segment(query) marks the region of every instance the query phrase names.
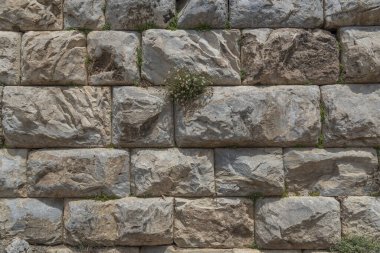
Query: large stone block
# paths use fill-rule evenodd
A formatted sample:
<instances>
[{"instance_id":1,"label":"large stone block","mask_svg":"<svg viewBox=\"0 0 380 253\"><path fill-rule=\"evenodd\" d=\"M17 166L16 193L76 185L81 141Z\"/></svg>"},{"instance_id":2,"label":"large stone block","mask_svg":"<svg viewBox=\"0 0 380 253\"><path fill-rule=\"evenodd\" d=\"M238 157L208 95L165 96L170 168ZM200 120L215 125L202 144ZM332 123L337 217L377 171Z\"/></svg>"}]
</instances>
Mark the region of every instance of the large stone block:
<instances>
[{"instance_id":1,"label":"large stone block","mask_svg":"<svg viewBox=\"0 0 380 253\"><path fill-rule=\"evenodd\" d=\"M113 108L112 112L113 144L124 147L170 147L174 145L173 107L172 102L162 89L150 87L146 88L138 87L115 87L113 90Z\"/></svg>"},{"instance_id":2,"label":"large stone block","mask_svg":"<svg viewBox=\"0 0 380 253\"><path fill-rule=\"evenodd\" d=\"M105 16L103 11L106 6L105 0L64 0L64 26L66 29L71 28L80 28L98 30L102 29L105 24Z\"/></svg>"},{"instance_id":3,"label":"large stone block","mask_svg":"<svg viewBox=\"0 0 380 253\"><path fill-rule=\"evenodd\" d=\"M140 79L140 74L137 62L137 52L140 45L140 38L138 34L133 32L113 31L98 31L89 33L87 39L87 46L89 61L88 66L89 84L93 85L126 84L133 84Z\"/></svg>"},{"instance_id":4,"label":"large stone block","mask_svg":"<svg viewBox=\"0 0 380 253\"><path fill-rule=\"evenodd\" d=\"M109 246L118 245L122 246L127 245L135 246L152 245L164 245L173 243L173 198L163 198L140 199L136 198L124 198L117 200L113 200L105 202L90 200L78 200L66 201L65 206L64 220L65 228L65 242L74 245L90 245Z\"/></svg>"},{"instance_id":5,"label":"large stone block","mask_svg":"<svg viewBox=\"0 0 380 253\"><path fill-rule=\"evenodd\" d=\"M325 116L325 122L323 125L323 130L325 146L330 147L340 147L344 146L363 147L375 147L380 146L380 116L379 112L380 104L380 84L375 84L371 85L330 85L321 87L321 94L324 106Z\"/></svg>"},{"instance_id":6,"label":"large stone block","mask_svg":"<svg viewBox=\"0 0 380 253\"><path fill-rule=\"evenodd\" d=\"M338 35L341 46L341 59L344 72L342 77L346 83L380 83L380 27L348 27L340 29ZM379 14L380 12L380 2L379 4Z\"/></svg>"},{"instance_id":7,"label":"large stone block","mask_svg":"<svg viewBox=\"0 0 380 253\"><path fill-rule=\"evenodd\" d=\"M255 227L256 243L261 247L267 249L325 249L340 241L341 237L340 208L340 203L333 198L321 197L290 197L280 199L272 198L260 199L256 205Z\"/></svg>"},{"instance_id":8,"label":"large stone block","mask_svg":"<svg viewBox=\"0 0 380 253\"><path fill-rule=\"evenodd\" d=\"M71 149L49 150L40 150L31 152L28 157L28 185L29 187L28 196L33 197L54 197L58 198L77 197L87 197L101 195L124 197L128 196L130 192L129 173L129 155L128 151L113 149L101 149Z\"/></svg>"},{"instance_id":9,"label":"large stone block","mask_svg":"<svg viewBox=\"0 0 380 253\"><path fill-rule=\"evenodd\" d=\"M270 29L264 29L244 30L242 38L242 72L244 73L243 84L264 84L268 85L289 84L325 84L334 83L338 80L339 74L339 53L338 44L334 36L327 31L319 30L309 30L288 28L274 30Z\"/></svg>"},{"instance_id":10,"label":"large stone block","mask_svg":"<svg viewBox=\"0 0 380 253\"><path fill-rule=\"evenodd\" d=\"M106 10L106 22L111 25L111 28L115 30L140 30L151 27L166 28L171 20L175 16L176 10L176 0L108 0Z\"/></svg>"},{"instance_id":11,"label":"large stone block","mask_svg":"<svg viewBox=\"0 0 380 253\"><path fill-rule=\"evenodd\" d=\"M377 0L324 0L325 2L324 6L325 16L325 27L329 29L336 28L344 26L352 26L359 25L363 26L380 25L380 2Z\"/></svg>"},{"instance_id":12,"label":"large stone block","mask_svg":"<svg viewBox=\"0 0 380 253\"><path fill-rule=\"evenodd\" d=\"M139 253L139 248L135 247L112 247L100 248L96 247L96 248L88 246L82 246L79 248L70 247L64 246L46 247L42 246L31 246L31 247L27 253Z\"/></svg>"},{"instance_id":13,"label":"large stone block","mask_svg":"<svg viewBox=\"0 0 380 253\"><path fill-rule=\"evenodd\" d=\"M66 31L48 32L28 32L23 35L22 40L22 77L21 81L23 85L68 85L77 84L84 85L87 81L87 77L85 64L86 48L86 38L82 33L75 31Z\"/></svg>"},{"instance_id":14,"label":"large stone block","mask_svg":"<svg viewBox=\"0 0 380 253\"><path fill-rule=\"evenodd\" d=\"M252 245L254 238L253 202L247 199L229 198L219 198L215 199L207 198L201 199L176 199L175 205L174 240L177 246L185 248L213 248L224 248L243 247Z\"/></svg>"},{"instance_id":15,"label":"large stone block","mask_svg":"<svg viewBox=\"0 0 380 253\"><path fill-rule=\"evenodd\" d=\"M301 253L301 251L295 250L263 250L263 251L255 249L244 248L238 249L239 248L233 249L212 249L208 248L202 249L197 248L197 249L189 249L178 248L174 246L158 246L156 247L142 247L140 253Z\"/></svg>"},{"instance_id":16,"label":"large stone block","mask_svg":"<svg viewBox=\"0 0 380 253\"><path fill-rule=\"evenodd\" d=\"M329 149L303 148L301 149L286 149L284 155L284 161L286 176L286 184L289 192L299 194L306 195L312 193L318 193L324 196L332 196L369 195L379 190L374 181L374 175L378 168L378 161L375 149L341 149L335 148Z\"/></svg>"},{"instance_id":17,"label":"large stone block","mask_svg":"<svg viewBox=\"0 0 380 253\"><path fill-rule=\"evenodd\" d=\"M284 86L256 87L241 86L237 87L214 87L212 96L206 95L198 99L191 108L176 107L176 143L182 147L210 147L243 146L260 147L305 145L314 146L317 141L320 131L320 115L319 106L320 94L318 86Z\"/></svg>"},{"instance_id":18,"label":"large stone block","mask_svg":"<svg viewBox=\"0 0 380 253\"><path fill-rule=\"evenodd\" d=\"M21 34L14 32L0 32L0 81L0 85L18 85L20 81L20 60ZM0 24L1 22L1 16L0 18Z\"/></svg>"},{"instance_id":19,"label":"large stone block","mask_svg":"<svg viewBox=\"0 0 380 253\"><path fill-rule=\"evenodd\" d=\"M110 121L111 109L111 97L109 88L96 88L92 87L74 88L46 87L42 88L32 87L22 87L8 86L4 88L3 101L3 127L7 145L14 147L40 148L53 147L92 147L109 145L110 141L111 119Z\"/></svg>"},{"instance_id":20,"label":"large stone block","mask_svg":"<svg viewBox=\"0 0 380 253\"><path fill-rule=\"evenodd\" d=\"M60 200L42 199L23 199L0 199L0 238L3 240L11 240L17 236L33 244L37 244L54 245L62 242L62 220L63 204Z\"/></svg>"},{"instance_id":21,"label":"large stone block","mask_svg":"<svg viewBox=\"0 0 380 253\"><path fill-rule=\"evenodd\" d=\"M138 196L170 196L197 197L214 195L215 191L214 170L213 165L214 161L213 156L213 151L205 149L176 149L135 150L132 151L131 166L132 188L133 195Z\"/></svg>"},{"instance_id":22,"label":"large stone block","mask_svg":"<svg viewBox=\"0 0 380 253\"><path fill-rule=\"evenodd\" d=\"M183 68L192 73L198 73L207 74L212 82L219 85L240 85L240 54L238 42L240 39L240 32L237 30L217 30L201 32L202 31L189 31L179 30L175 31L161 30L147 30L143 34L143 56L142 77L155 84L163 84L169 72L175 69Z\"/></svg>"},{"instance_id":23,"label":"large stone block","mask_svg":"<svg viewBox=\"0 0 380 253\"><path fill-rule=\"evenodd\" d=\"M282 149L215 149L215 171L216 191L219 196L251 196L255 194L272 195L282 195L285 189L283 164L282 157Z\"/></svg>"},{"instance_id":24,"label":"large stone block","mask_svg":"<svg viewBox=\"0 0 380 253\"><path fill-rule=\"evenodd\" d=\"M321 0L285 0L279 1L257 0L253 1L247 0L230 0L230 14L231 26L234 28L257 28L266 27L271 28L286 27L315 28L323 25L323 5Z\"/></svg>"},{"instance_id":25,"label":"large stone block","mask_svg":"<svg viewBox=\"0 0 380 253\"><path fill-rule=\"evenodd\" d=\"M31 0L2 0L0 7L0 30L20 30L24 31L31 30L61 30L63 22L62 7L62 0L51 0L47 1Z\"/></svg>"}]
</instances>

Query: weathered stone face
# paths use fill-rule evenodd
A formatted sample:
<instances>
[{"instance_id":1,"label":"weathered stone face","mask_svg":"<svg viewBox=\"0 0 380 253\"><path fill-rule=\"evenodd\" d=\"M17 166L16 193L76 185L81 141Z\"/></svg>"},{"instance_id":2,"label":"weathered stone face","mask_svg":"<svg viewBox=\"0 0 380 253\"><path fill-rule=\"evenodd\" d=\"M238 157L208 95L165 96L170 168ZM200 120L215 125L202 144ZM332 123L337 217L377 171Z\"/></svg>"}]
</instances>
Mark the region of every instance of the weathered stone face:
<instances>
[{"instance_id":1,"label":"weathered stone face","mask_svg":"<svg viewBox=\"0 0 380 253\"><path fill-rule=\"evenodd\" d=\"M63 21L62 8L62 0L51 0L47 1L35 0L2 0L0 8L0 30L20 30L24 31L31 30L61 30Z\"/></svg>"},{"instance_id":2,"label":"weathered stone face","mask_svg":"<svg viewBox=\"0 0 380 253\"><path fill-rule=\"evenodd\" d=\"M330 85L321 87L322 98L325 109L325 123L323 127L325 146L332 147L349 147L378 146L380 142L380 116L379 112L380 104L380 85L376 84L358 85Z\"/></svg>"},{"instance_id":3,"label":"weathered stone face","mask_svg":"<svg viewBox=\"0 0 380 253\"><path fill-rule=\"evenodd\" d=\"M28 195L32 197L54 197L58 198L77 197L85 197L101 195L124 197L128 196L130 192L129 173L129 156L128 151L112 149L62 149L58 150L44 150L31 152L28 157L28 174L29 188Z\"/></svg>"},{"instance_id":4,"label":"weathered stone face","mask_svg":"<svg viewBox=\"0 0 380 253\"><path fill-rule=\"evenodd\" d=\"M176 245L183 248L200 248L204 247L225 248L241 247L244 245L251 245L254 240L253 202L247 199L229 198L220 198L214 199L205 198L192 200L186 199L175 199L175 220L174 224L175 228L174 239Z\"/></svg>"},{"instance_id":5,"label":"weathered stone face","mask_svg":"<svg viewBox=\"0 0 380 253\"><path fill-rule=\"evenodd\" d=\"M319 89L314 86L286 86L254 87L241 86L237 87L215 87L211 96L206 95L198 99L190 109L177 106L176 111L176 143L182 147L210 147L243 146L267 147L274 146L315 145L320 132Z\"/></svg>"},{"instance_id":6,"label":"weathered stone face","mask_svg":"<svg viewBox=\"0 0 380 253\"><path fill-rule=\"evenodd\" d=\"M282 159L282 149L215 149L215 169L216 191L219 196L250 196L254 194L273 195L282 195L285 189L283 164Z\"/></svg>"},{"instance_id":7,"label":"weathered stone face","mask_svg":"<svg viewBox=\"0 0 380 253\"><path fill-rule=\"evenodd\" d=\"M341 238L340 207L339 202L333 198L319 197L291 197L278 199L274 198L261 199L256 203L255 227L256 243L261 247L268 249L309 249L328 248L339 241Z\"/></svg>"},{"instance_id":8,"label":"weathered stone face","mask_svg":"<svg viewBox=\"0 0 380 253\"><path fill-rule=\"evenodd\" d=\"M30 249L30 245L24 240L17 237L11 241L11 242L5 249L5 253L28 253ZM3 253L3 247L2 247L0 252ZM1 247L1 242L0 245Z\"/></svg>"},{"instance_id":9,"label":"weathered stone face","mask_svg":"<svg viewBox=\"0 0 380 253\"><path fill-rule=\"evenodd\" d=\"M174 145L173 115L172 102L166 95L164 90L156 88L126 87L117 87L113 89L113 111L112 109L113 144L124 147L169 147Z\"/></svg>"},{"instance_id":10,"label":"weathered stone face","mask_svg":"<svg viewBox=\"0 0 380 253\"><path fill-rule=\"evenodd\" d=\"M62 243L62 212L63 206L61 200L43 199L27 199L19 198L17 199L0 199L0 238L3 240L11 240L16 236L27 241L32 244L39 244L52 245Z\"/></svg>"},{"instance_id":11,"label":"weathered stone face","mask_svg":"<svg viewBox=\"0 0 380 253\"><path fill-rule=\"evenodd\" d=\"M82 85L86 84L86 70L85 66L86 46L86 38L82 33L75 31L58 31L56 32L28 32L23 35L22 42L22 77L21 81L23 85L65 85L78 84Z\"/></svg>"},{"instance_id":12,"label":"weathered stone face","mask_svg":"<svg viewBox=\"0 0 380 253\"><path fill-rule=\"evenodd\" d=\"M21 35L20 33L12 32L0 32L0 56L1 54L0 63L0 84L5 85L18 85L20 81L20 55ZM1 22L1 15L0 17L0 24Z\"/></svg>"},{"instance_id":13,"label":"weathered stone face","mask_svg":"<svg viewBox=\"0 0 380 253\"><path fill-rule=\"evenodd\" d=\"M338 80L339 74L339 56L338 43L332 34L326 31L320 30L308 30L287 28L273 30L271 29L264 29L244 30L242 40L242 70L244 74L243 83L251 85L256 84L276 85L283 84L325 84L334 83Z\"/></svg>"},{"instance_id":14,"label":"weathered stone face","mask_svg":"<svg viewBox=\"0 0 380 253\"><path fill-rule=\"evenodd\" d=\"M240 32L237 30L215 30L203 32L199 31L187 31L181 30L173 31L153 29L143 32L143 56L142 77L155 84L163 84L169 72L175 69L185 68L189 72L208 75L210 80L215 84L222 85L240 85L240 56L238 42L240 38Z\"/></svg>"},{"instance_id":15,"label":"weathered stone face","mask_svg":"<svg viewBox=\"0 0 380 253\"><path fill-rule=\"evenodd\" d=\"M105 24L105 16L103 10L106 6L105 0L64 0L64 26L67 30L67 28L74 28L97 29L102 29Z\"/></svg>"},{"instance_id":16,"label":"weathered stone face","mask_svg":"<svg viewBox=\"0 0 380 253\"><path fill-rule=\"evenodd\" d=\"M348 83L376 83L380 82L380 27L349 27L340 29L338 35L341 42L342 53L341 54L341 59L344 71L343 76L344 81ZM380 2L379 4L379 8L377 8L380 15Z\"/></svg>"},{"instance_id":17,"label":"weathered stone face","mask_svg":"<svg viewBox=\"0 0 380 253\"><path fill-rule=\"evenodd\" d=\"M124 198L122 199L103 202L89 200L67 201L65 205L64 223L65 227L65 242L74 245L100 245L104 246L123 245L129 245L134 246L171 244L173 241L173 198L163 198L140 199L136 198Z\"/></svg>"},{"instance_id":18,"label":"weathered stone face","mask_svg":"<svg viewBox=\"0 0 380 253\"><path fill-rule=\"evenodd\" d=\"M187 196L194 197L209 196L215 194L215 188L213 162L213 151L204 149L176 149L137 150L133 150L131 161L132 191L135 196Z\"/></svg>"},{"instance_id":19,"label":"weathered stone face","mask_svg":"<svg viewBox=\"0 0 380 253\"><path fill-rule=\"evenodd\" d=\"M107 0L106 15L106 22L109 23L114 30L138 30L143 29L146 25L148 29L151 26L159 28L166 28L171 20L175 16L176 8L176 0Z\"/></svg>"},{"instance_id":20,"label":"weathered stone face","mask_svg":"<svg viewBox=\"0 0 380 253\"><path fill-rule=\"evenodd\" d=\"M254 28L269 27L273 28L284 27L315 28L319 27L323 25L323 5L321 0L287 0L277 1L257 0L253 1L247 0L230 0L230 12L231 26L234 28Z\"/></svg>"},{"instance_id":21,"label":"weathered stone face","mask_svg":"<svg viewBox=\"0 0 380 253\"><path fill-rule=\"evenodd\" d=\"M139 69L137 63L137 51L140 46L139 34L133 32L111 31L90 32L88 36L87 46L89 61L88 65L89 83L92 85L132 84L140 79Z\"/></svg>"},{"instance_id":22,"label":"weathered stone face","mask_svg":"<svg viewBox=\"0 0 380 253\"><path fill-rule=\"evenodd\" d=\"M183 249L171 246L160 246L156 247L142 247L140 253L301 253L301 251L293 250L278 251L274 250L267 250L261 251L254 249L242 248L244 249L198 249L200 248L194 249Z\"/></svg>"},{"instance_id":23,"label":"weathered stone face","mask_svg":"<svg viewBox=\"0 0 380 253\"><path fill-rule=\"evenodd\" d=\"M104 248L96 248L88 246L82 246L81 248L77 249L71 247L61 246L50 247L38 246L32 246L31 250L32 251L27 253L139 253L139 248L135 247L118 247L112 248L108 247Z\"/></svg>"},{"instance_id":24,"label":"weathered stone face","mask_svg":"<svg viewBox=\"0 0 380 253\"><path fill-rule=\"evenodd\" d=\"M104 146L110 144L110 134L111 122L110 118L111 110L110 105L111 101L110 90L107 88L97 88L91 87L75 88L43 87L45 88L8 86L4 88L3 101L3 126L7 145L20 148L24 147L29 148L64 147L89 147Z\"/></svg>"}]
</instances>

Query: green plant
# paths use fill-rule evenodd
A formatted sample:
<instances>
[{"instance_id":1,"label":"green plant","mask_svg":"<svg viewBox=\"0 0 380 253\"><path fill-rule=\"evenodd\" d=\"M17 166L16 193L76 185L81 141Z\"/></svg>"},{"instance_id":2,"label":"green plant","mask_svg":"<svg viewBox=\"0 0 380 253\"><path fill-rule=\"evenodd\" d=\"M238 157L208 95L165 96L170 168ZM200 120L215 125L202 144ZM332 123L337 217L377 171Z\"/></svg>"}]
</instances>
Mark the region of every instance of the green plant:
<instances>
[{"instance_id":1,"label":"green plant","mask_svg":"<svg viewBox=\"0 0 380 253\"><path fill-rule=\"evenodd\" d=\"M86 35L92 31L91 29L83 28L77 28L69 27L71 28L67 28L66 30L71 31L77 31L82 33Z\"/></svg>"},{"instance_id":2,"label":"green plant","mask_svg":"<svg viewBox=\"0 0 380 253\"><path fill-rule=\"evenodd\" d=\"M324 146L324 136L322 132L321 131L319 138L318 136L318 140L317 147L319 148L323 148Z\"/></svg>"},{"instance_id":3,"label":"green plant","mask_svg":"<svg viewBox=\"0 0 380 253\"><path fill-rule=\"evenodd\" d=\"M263 194L260 192L256 192L252 193L249 197L253 202L255 202L259 199L263 197Z\"/></svg>"},{"instance_id":4,"label":"green plant","mask_svg":"<svg viewBox=\"0 0 380 253\"><path fill-rule=\"evenodd\" d=\"M167 29L170 30L174 31L177 30L178 26L178 14L176 14L171 20L168 25Z\"/></svg>"},{"instance_id":5,"label":"green plant","mask_svg":"<svg viewBox=\"0 0 380 253\"><path fill-rule=\"evenodd\" d=\"M257 242L252 242L252 244L247 246L248 248L255 249L259 250L261 248L255 243Z\"/></svg>"},{"instance_id":6,"label":"green plant","mask_svg":"<svg viewBox=\"0 0 380 253\"><path fill-rule=\"evenodd\" d=\"M204 23L205 24L201 24L196 27L195 30L204 31L209 31L213 28L209 25Z\"/></svg>"},{"instance_id":7,"label":"green plant","mask_svg":"<svg viewBox=\"0 0 380 253\"><path fill-rule=\"evenodd\" d=\"M320 196L320 192L318 191L311 191L307 194L310 196Z\"/></svg>"},{"instance_id":8,"label":"green plant","mask_svg":"<svg viewBox=\"0 0 380 253\"><path fill-rule=\"evenodd\" d=\"M225 29L231 29L231 24L229 20L228 19L225 23Z\"/></svg>"},{"instance_id":9,"label":"green plant","mask_svg":"<svg viewBox=\"0 0 380 253\"><path fill-rule=\"evenodd\" d=\"M87 54L84 61L84 62L86 66L89 66L93 61Z\"/></svg>"},{"instance_id":10,"label":"green plant","mask_svg":"<svg viewBox=\"0 0 380 253\"><path fill-rule=\"evenodd\" d=\"M285 181L285 187L284 191L281 196L282 198L286 198L289 197L289 193L288 186Z\"/></svg>"},{"instance_id":11,"label":"green plant","mask_svg":"<svg viewBox=\"0 0 380 253\"><path fill-rule=\"evenodd\" d=\"M330 251L338 253L379 253L380 251L380 240L373 239L363 236L350 236L346 237L344 237L341 241L332 247L331 247Z\"/></svg>"},{"instance_id":12,"label":"green plant","mask_svg":"<svg viewBox=\"0 0 380 253\"><path fill-rule=\"evenodd\" d=\"M343 84L345 81L345 71L344 66L345 65L341 64L339 66L339 76L337 82L339 84Z\"/></svg>"},{"instance_id":13,"label":"green plant","mask_svg":"<svg viewBox=\"0 0 380 253\"><path fill-rule=\"evenodd\" d=\"M153 22L146 22L146 23L138 25L137 28L138 31L141 32L142 32L146 30L153 29L157 28L157 25Z\"/></svg>"},{"instance_id":14,"label":"green plant","mask_svg":"<svg viewBox=\"0 0 380 253\"><path fill-rule=\"evenodd\" d=\"M244 80L246 78L246 74L247 74L245 70L243 68L242 70L241 68L240 73L241 80Z\"/></svg>"},{"instance_id":15,"label":"green plant","mask_svg":"<svg viewBox=\"0 0 380 253\"><path fill-rule=\"evenodd\" d=\"M142 50L142 48L140 47L138 48L137 49L137 57L136 55L137 59L137 64L139 68L141 68L143 63Z\"/></svg>"},{"instance_id":16,"label":"green plant","mask_svg":"<svg viewBox=\"0 0 380 253\"><path fill-rule=\"evenodd\" d=\"M102 28L102 30L111 30L111 25L109 23L105 23Z\"/></svg>"},{"instance_id":17,"label":"green plant","mask_svg":"<svg viewBox=\"0 0 380 253\"><path fill-rule=\"evenodd\" d=\"M99 194L93 197L92 199L96 201L99 201L104 202L112 200L119 199L118 197L114 196L106 195L102 193L100 194Z\"/></svg>"}]
</instances>

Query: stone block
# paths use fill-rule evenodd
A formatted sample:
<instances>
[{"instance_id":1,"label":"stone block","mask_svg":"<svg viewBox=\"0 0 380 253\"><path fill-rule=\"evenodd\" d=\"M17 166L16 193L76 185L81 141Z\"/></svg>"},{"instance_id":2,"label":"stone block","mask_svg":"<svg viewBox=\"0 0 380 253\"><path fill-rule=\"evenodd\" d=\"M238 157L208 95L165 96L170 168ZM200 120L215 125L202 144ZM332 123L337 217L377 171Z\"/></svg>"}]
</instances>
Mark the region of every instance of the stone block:
<instances>
[{"instance_id":1,"label":"stone block","mask_svg":"<svg viewBox=\"0 0 380 253\"><path fill-rule=\"evenodd\" d=\"M64 25L65 29L72 28L80 28L85 29L100 30L104 27L105 23L105 16L104 11L106 4L105 0L65 0L63 4L64 4Z\"/></svg>"},{"instance_id":2,"label":"stone block","mask_svg":"<svg viewBox=\"0 0 380 253\"><path fill-rule=\"evenodd\" d=\"M20 82L20 62L21 34L14 32L0 32L0 81L0 85L18 85ZM1 22L1 15L0 20Z\"/></svg>"}]
</instances>

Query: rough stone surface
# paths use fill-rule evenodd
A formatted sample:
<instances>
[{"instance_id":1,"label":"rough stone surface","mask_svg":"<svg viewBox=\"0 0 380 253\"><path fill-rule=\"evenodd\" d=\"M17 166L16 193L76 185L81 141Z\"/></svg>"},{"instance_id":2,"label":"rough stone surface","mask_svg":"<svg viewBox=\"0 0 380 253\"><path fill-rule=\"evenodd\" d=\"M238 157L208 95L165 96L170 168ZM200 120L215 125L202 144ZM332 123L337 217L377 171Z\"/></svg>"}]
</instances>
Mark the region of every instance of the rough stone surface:
<instances>
[{"instance_id":1,"label":"rough stone surface","mask_svg":"<svg viewBox=\"0 0 380 253\"><path fill-rule=\"evenodd\" d=\"M325 14L325 27L329 29L334 28L345 26L352 26L359 25L363 26L380 25L380 2L377 0L325 0L325 6L324 4Z\"/></svg>"},{"instance_id":2,"label":"rough stone surface","mask_svg":"<svg viewBox=\"0 0 380 253\"><path fill-rule=\"evenodd\" d=\"M200 28L202 27L213 28L217 28L222 29L226 27L228 20L228 0L182 0L181 9L178 15L178 27L182 29Z\"/></svg>"},{"instance_id":3,"label":"rough stone surface","mask_svg":"<svg viewBox=\"0 0 380 253\"><path fill-rule=\"evenodd\" d=\"M333 198L321 197L292 197L278 199L274 198L260 199L256 205L255 228L256 242L260 247L268 249L319 249L328 248L339 241L341 238L340 207L339 202Z\"/></svg>"},{"instance_id":4,"label":"rough stone surface","mask_svg":"<svg viewBox=\"0 0 380 253\"><path fill-rule=\"evenodd\" d=\"M18 85L20 81L20 57L21 37L21 33L11 32L0 32L0 81L0 85ZM1 16L0 18L0 24L1 22Z\"/></svg>"},{"instance_id":5,"label":"rough stone surface","mask_svg":"<svg viewBox=\"0 0 380 253\"><path fill-rule=\"evenodd\" d=\"M320 130L320 117L319 104L320 96L318 86L286 86L254 87L240 86L238 87L214 87L212 96L206 95L194 102L193 108L176 107L176 141L179 146L185 147L214 147L237 146L252 146L259 147L304 145L315 146Z\"/></svg>"},{"instance_id":6,"label":"rough stone surface","mask_svg":"<svg viewBox=\"0 0 380 253\"><path fill-rule=\"evenodd\" d=\"M170 244L173 242L173 198L163 198L140 199L136 198L125 198L123 199L102 202L91 200L67 201L65 204L64 225L65 223L65 242L70 244L79 245L84 243L87 245L102 245L107 246L120 245L122 246L127 245L136 246Z\"/></svg>"},{"instance_id":7,"label":"rough stone surface","mask_svg":"<svg viewBox=\"0 0 380 253\"><path fill-rule=\"evenodd\" d=\"M380 198L370 197L349 197L344 199L342 203L342 232L344 236L353 235L366 235L378 239L380 236Z\"/></svg>"},{"instance_id":8,"label":"rough stone surface","mask_svg":"<svg viewBox=\"0 0 380 253\"><path fill-rule=\"evenodd\" d=\"M325 146L331 147L354 146L352 147L364 146L375 147L380 146L380 116L379 112L380 104L380 84L374 85L330 85L321 87L322 98L325 109L325 123L323 127Z\"/></svg>"},{"instance_id":9,"label":"rough stone surface","mask_svg":"<svg viewBox=\"0 0 380 253\"><path fill-rule=\"evenodd\" d=\"M11 147L43 148L52 147L75 147L104 146L110 144L110 134L111 122L110 118L111 110L110 106L111 102L110 90L107 88L97 88L91 87L75 88L43 87L45 88L8 86L4 88L3 103L3 127L7 144Z\"/></svg>"},{"instance_id":10,"label":"rough stone surface","mask_svg":"<svg viewBox=\"0 0 380 253\"><path fill-rule=\"evenodd\" d=\"M12 240L11 244L6 247L5 252L6 253L28 253L30 248L30 245L26 241L21 239L17 237L16 238Z\"/></svg>"},{"instance_id":11,"label":"rough stone surface","mask_svg":"<svg viewBox=\"0 0 380 253\"><path fill-rule=\"evenodd\" d=\"M334 36L327 31L319 30L310 30L287 28L281 29L264 29L244 30L242 40L242 70L244 74L243 84L265 84L269 85L288 84L325 84L334 83L338 80L339 74L339 55L338 44Z\"/></svg>"},{"instance_id":12,"label":"rough stone surface","mask_svg":"<svg viewBox=\"0 0 380 253\"><path fill-rule=\"evenodd\" d=\"M166 95L164 89L155 88L151 87L147 88L137 87L117 87L113 89L113 108L112 112L113 144L124 147L169 147L174 145L173 108L172 102Z\"/></svg>"},{"instance_id":13,"label":"rough stone surface","mask_svg":"<svg viewBox=\"0 0 380 253\"><path fill-rule=\"evenodd\" d=\"M341 42L342 53L341 54L341 60L344 72L342 77L345 83L380 83L380 27L349 27L340 29L338 35ZM380 2L378 10L380 14Z\"/></svg>"},{"instance_id":14,"label":"rough stone surface","mask_svg":"<svg viewBox=\"0 0 380 253\"><path fill-rule=\"evenodd\" d=\"M140 253L301 253L301 251L295 250L264 250L260 251L260 250L246 248L238 249L198 249L200 248L194 249L185 249L179 248L172 246L159 246L157 247L142 247Z\"/></svg>"},{"instance_id":15,"label":"rough stone surface","mask_svg":"<svg viewBox=\"0 0 380 253\"><path fill-rule=\"evenodd\" d=\"M62 212L63 206L61 200L43 199L0 199L0 238L3 240L11 240L15 237L19 237L32 244L37 244L54 245L62 242Z\"/></svg>"},{"instance_id":16,"label":"rough stone surface","mask_svg":"<svg viewBox=\"0 0 380 253\"><path fill-rule=\"evenodd\" d=\"M241 33L237 30L215 30L202 32L200 31L189 31L179 30L175 31L161 30L148 30L143 33L143 56L142 77L155 84L163 84L169 72L177 69L184 68L193 73L200 73L207 74L212 82L219 85L240 85L240 55L238 43Z\"/></svg>"},{"instance_id":17,"label":"rough stone surface","mask_svg":"<svg viewBox=\"0 0 380 253\"><path fill-rule=\"evenodd\" d=\"M177 246L185 248L200 248L205 247L224 248L243 247L241 246L251 245L254 239L253 202L247 199L229 198L222 198L214 199L205 198L196 200L182 199L175 199L174 241Z\"/></svg>"},{"instance_id":18,"label":"rough stone surface","mask_svg":"<svg viewBox=\"0 0 380 253\"><path fill-rule=\"evenodd\" d=\"M268 27L270 28L285 27L314 28L319 27L323 25L323 5L321 0L285 0L279 1L257 0L253 1L247 0L230 0L230 12L231 26L234 28L255 28Z\"/></svg>"},{"instance_id":19,"label":"rough stone surface","mask_svg":"<svg viewBox=\"0 0 380 253\"><path fill-rule=\"evenodd\" d=\"M78 197L87 197L101 195L124 197L128 196L130 192L129 173L129 156L128 151L112 149L99 149L71 149L49 150L40 150L29 153L28 160L28 183L29 187L28 196L35 197L53 197L57 198Z\"/></svg>"},{"instance_id":20,"label":"rough stone surface","mask_svg":"<svg viewBox=\"0 0 380 253\"><path fill-rule=\"evenodd\" d=\"M0 30L20 30L24 31L31 30L61 30L63 21L62 8L62 0L51 0L47 1L35 0L2 0L0 7Z\"/></svg>"},{"instance_id":21,"label":"rough stone surface","mask_svg":"<svg viewBox=\"0 0 380 253\"><path fill-rule=\"evenodd\" d=\"M138 34L134 32L112 31L98 31L89 33L87 40L87 46L89 61L88 66L89 84L94 85L123 84L133 84L140 79L139 69L137 63L137 51L140 46L140 39Z\"/></svg>"},{"instance_id":22,"label":"rough stone surface","mask_svg":"<svg viewBox=\"0 0 380 253\"><path fill-rule=\"evenodd\" d=\"M65 28L80 28L98 30L102 29L105 24L105 16L103 10L106 5L105 0L64 0L64 24Z\"/></svg>"},{"instance_id":23,"label":"rough stone surface","mask_svg":"<svg viewBox=\"0 0 380 253\"><path fill-rule=\"evenodd\" d=\"M30 253L139 253L139 248L135 247L112 247L100 248L96 247L96 248L89 246L82 246L82 248L76 249L72 247L60 246L51 247L37 246L32 246L31 252L27 252Z\"/></svg>"},{"instance_id":24,"label":"rough stone surface","mask_svg":"<svg viewBox=\"0 0 380 253\"><path fill-rule=\"evenodd\" d=\"M282 149L215 149L215 171L216 191L219 196L251 196L259 193L265 195L282 195L285 189L283 164L282 157Z\"/></svg>"},{"instance_id":25,"label":"rough stone surface","mask_svg":"<svg viewBox=\"0 0 380 253\"><path fill-rule=\"evenodd\" d=\"M107 0L106 17L106 22L110 24L112 29L119 30L138 30L142 29L146 26L151 26L159 28L166 28L171 20L175 16L176 10L176 0Z\"/></svg>"},{"instance_id":26,"label":"rough stone surface","mask_svg":"<svg viewBox=\"0 0 380 253\"><path fill-rule=\"evenodd\" d=\"M369 195L379 190L374 181L374 175L378 168L378 161L375 149L329 149L303 148L301 149L286 149L284 155L284 162L286 174L286 183L289 192L305 195L309 194L313 192L325 196Z\"/></svg>"},{"instance_id":27,"label":"rough stone surface","mask_svg":"<svg viewBox=\"0 0 380 253\"><path fill-rule=\"evenodd\" d=\"M134 196L171 196L194 197L209 196L215 193L214 171L213 164L213 151L205 149L176 149L135 150L132 153L131 163L132 191Z\"/></svg>"},{"instance_id":28,"label":"rough stone surface","mask_svg":"<svg viewBox=\"0 0 380 253\"><path fill-rule=\"evenodd\" d=\"M75 31L66 31L48 32L28 32L23 35L22 42L22 77L21 81L23 85L67 85L78 84L82 85L86 84L86 69L85 65L86 47L86 38L82 33Z\"/></svg>"},{"instance_id":29,"label":"rough stone surface","mask_svg":"<svg viewBox=\"0 0 380 253\"><path fill-rule=\"evenodd\" d=\"M17 197L24 196L25 192L24 187L27 181L26 176L26 168L27 150L21 149L0 149L0 198L9 197Z\"/></svg>"}]
</instances>

